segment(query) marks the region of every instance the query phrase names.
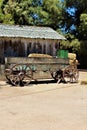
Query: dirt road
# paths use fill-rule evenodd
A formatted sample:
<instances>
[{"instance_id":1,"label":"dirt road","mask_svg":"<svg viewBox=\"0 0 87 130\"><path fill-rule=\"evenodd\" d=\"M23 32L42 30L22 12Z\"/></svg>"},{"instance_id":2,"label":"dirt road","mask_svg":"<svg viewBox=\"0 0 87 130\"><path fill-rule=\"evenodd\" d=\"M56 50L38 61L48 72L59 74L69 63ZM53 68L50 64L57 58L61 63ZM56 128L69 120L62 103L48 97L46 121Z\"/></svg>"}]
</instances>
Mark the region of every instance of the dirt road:
<instances>
[{"instance_id":1,"label":"dirt road","mask_svg":"<svg viewBox=\"0 0 87 130\"><path fill-rule=\"evenodd\" d=\"M32 84L28 86L22 87L12 87L4 82L5 81L1 81L0 84L0 130L87 130L87 85L80 85L80 82L76 84L60 84L49 82L51 83L44 83ZM80 74L79 81L87 77L87 72L80 72Z\"/></svg>"}]
</instances>

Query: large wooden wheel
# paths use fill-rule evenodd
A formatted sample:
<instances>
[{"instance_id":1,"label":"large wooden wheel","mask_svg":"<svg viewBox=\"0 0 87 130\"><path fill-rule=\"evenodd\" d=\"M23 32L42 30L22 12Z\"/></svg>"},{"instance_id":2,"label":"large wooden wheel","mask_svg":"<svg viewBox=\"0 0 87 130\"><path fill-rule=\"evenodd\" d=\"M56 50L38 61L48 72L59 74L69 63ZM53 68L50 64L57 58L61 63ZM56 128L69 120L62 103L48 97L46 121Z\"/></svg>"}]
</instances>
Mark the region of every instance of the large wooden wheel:
<instances>
[{"instance_id":1,"label":"large wooden wheel","mask_svg":"<svg viewBox=\"0 0 87 130\"><path fill-rule=\"evenodd\" d=\"M66 82L74 83L78 82L79 74L79 72L76 66L71 65L67 67L63 70L63 76Z\"/></svg>"},{"instance_id":2,"label":"large wooden wheel","mask_svg":"<svg viewBox=\"0 0 87 130\"><path fill-rule=\"evenodd\" d=\"M11 74L10 72L9 76L7 76L7 77L12 85L17 86L25 86L29 84L33 77L33 74L31 69L29 65L21 64L16 64L18 65L14 65L11 70Z\"/></svg>"}]
</instances>

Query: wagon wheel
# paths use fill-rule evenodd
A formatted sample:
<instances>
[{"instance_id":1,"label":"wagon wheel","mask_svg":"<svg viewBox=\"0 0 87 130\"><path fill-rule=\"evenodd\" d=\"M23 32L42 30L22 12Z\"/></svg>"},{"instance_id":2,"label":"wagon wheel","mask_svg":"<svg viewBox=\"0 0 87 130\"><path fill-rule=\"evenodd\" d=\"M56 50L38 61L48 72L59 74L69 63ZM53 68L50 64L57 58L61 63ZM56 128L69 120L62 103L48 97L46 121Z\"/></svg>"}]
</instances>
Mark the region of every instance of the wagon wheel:
<instances>
[{"instance_id":1,"label":"wagon wheel","mask_svg":"<svg viewBox=\"0 0 87 130\"><path fill-rule=\"evenodd\" d=\"M78 69L74 66L70 66L66 68L63 72L63 76L66 82L68 82L73 83L78 82L79 74L79 73Z\"/></svg>"},{"instance_id":2,"label":"wagon wheel","mask_svg":"<svg viewBox=\"0 0 87 130\"><path fill-rule=\"evenodd\" d=\"M29 65L22 64L18 64L12 67L12 74L11 72L9 79L10 77L10 81L12 85L17 86L21 86L28 85L30 82L33 76L32 70L31 69Z\"/></svg>"}]
</instances>

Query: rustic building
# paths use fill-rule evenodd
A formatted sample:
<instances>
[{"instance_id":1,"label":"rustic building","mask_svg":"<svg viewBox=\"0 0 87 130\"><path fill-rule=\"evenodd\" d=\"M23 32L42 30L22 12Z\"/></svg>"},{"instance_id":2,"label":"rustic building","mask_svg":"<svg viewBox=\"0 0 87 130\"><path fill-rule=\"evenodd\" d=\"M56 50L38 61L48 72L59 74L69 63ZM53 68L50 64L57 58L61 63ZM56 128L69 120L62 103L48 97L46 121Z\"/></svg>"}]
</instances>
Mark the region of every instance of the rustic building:
<instances>
[{"instance_id":1,"label":"rustic building","mask_svg":"<svg viewBox=\"0 0 87 130\"><path fill-rule=\"evenodd\" d=\"M61 35L57 33L57 32L52 29L48 27L44 27L28 26L22 26L6 25L0 25L0 62L3 63L4 63L4 57L23 57L28 56L28 54L32 53L36 53L49 54L53 56L56 56L56 51L58 50L60 41L66 39Z\"/></svg>"}]
</instances>

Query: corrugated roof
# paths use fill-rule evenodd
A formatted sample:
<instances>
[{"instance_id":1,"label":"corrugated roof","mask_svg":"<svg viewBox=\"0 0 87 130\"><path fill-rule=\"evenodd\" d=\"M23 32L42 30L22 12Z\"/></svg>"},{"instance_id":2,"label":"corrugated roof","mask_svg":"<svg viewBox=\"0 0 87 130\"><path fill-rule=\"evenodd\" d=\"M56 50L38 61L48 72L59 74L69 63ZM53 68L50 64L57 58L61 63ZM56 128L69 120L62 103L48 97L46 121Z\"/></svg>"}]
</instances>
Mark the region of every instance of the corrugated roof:
<instances>
[{"instance_id":1,"label":"corrugated roof","mask_svg":"<svg viewBox=\"0 0 87 130\"><path fill-rule=\"evenodd\" d=\"M61 35L51 28L49 27L44 27L30 26L21 26L15 25L17 26L13 25L2 25L1 23L0 28L0 37L15 37L30 38L39 38L43 39L41 38L48 39L61 39L65 40L65 37Z\"/></svg>"}]
</instances>

